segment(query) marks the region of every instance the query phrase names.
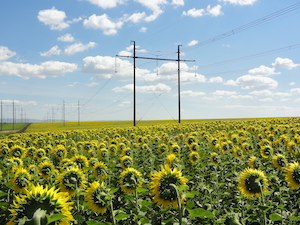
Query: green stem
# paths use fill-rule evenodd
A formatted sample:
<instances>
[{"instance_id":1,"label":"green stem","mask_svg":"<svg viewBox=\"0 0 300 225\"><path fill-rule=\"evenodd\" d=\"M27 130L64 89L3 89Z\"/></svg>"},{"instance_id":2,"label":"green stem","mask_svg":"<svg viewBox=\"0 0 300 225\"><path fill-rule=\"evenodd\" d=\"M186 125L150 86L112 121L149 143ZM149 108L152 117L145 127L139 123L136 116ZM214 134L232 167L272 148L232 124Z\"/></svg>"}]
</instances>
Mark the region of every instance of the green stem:
<instances>
[{"instance_id":1,"label":"green stem","mask_svg":"<svg viewBox=\"0 0 300 225\"><path fill-rule=\"evenodd\" d=\"M261 197L262 205L265 206L265 199L262 186L260 182L258 180L258 182L260 189L261 193ZM267 218L266 217L266 213L264 209L263 214L263 225L266 225Z\"/></svg>"},{"instance_id":2,"label":"green stem","mask_svg":"<svg viewBox=\"0 0 300 225\"><path fill-rule=\"evenodd\" d=\"M182 216L183 212L182 211L182 207L180 195L178 190L175 184L171 184L169 185L175 189L178 203L179 220L179 225L182 225Z\"/></svg>"},{"instance_id":3,"label":"green stem","mask_svg":"<svg viewBox=\"0 0 300 225\"><path fill-rule=\"evenodd\" d=\"M116 224L114 213L112 200L110 200L110 210L111 208L110 212L111 210L112 223L113 225L117 225Z\"/></svg>"},{"instance_id":4,"label":"green stem","mask_svg":"<svg viewBox=\"0 0 300 225\"><path fill-rule=\"evenodd\" d=\"M44 210L41 210L40 208L36 210L33 216L33 221L34 225L41 225L41 220L44 219L46 214Z\"/></svg>"}]
</instances>

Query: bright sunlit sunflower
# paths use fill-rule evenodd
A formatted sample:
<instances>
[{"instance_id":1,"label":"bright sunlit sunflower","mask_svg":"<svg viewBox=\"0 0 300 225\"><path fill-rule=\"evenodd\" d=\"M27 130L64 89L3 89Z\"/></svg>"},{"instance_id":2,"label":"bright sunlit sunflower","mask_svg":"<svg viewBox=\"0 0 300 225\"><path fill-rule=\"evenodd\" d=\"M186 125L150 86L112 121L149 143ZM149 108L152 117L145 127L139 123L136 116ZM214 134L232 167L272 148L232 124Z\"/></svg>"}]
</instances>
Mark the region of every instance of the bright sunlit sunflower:
<instances>
[{"instance_id":1,"label":"bright sunlit sunflower","mask_svg":"<svg viewBox=\"0 0 300 225\"><path fill-rule=\"evenodd\" d=\"M84 167L88 167L89 163L87 157L83 155L77 155L73 157L72 156L71 161L72 161L77 164L80 169L83 169Z\"/></svg>"},{"instance_id":2,"label":"bright sunlit sunflower","mask_svg":"<svg viewBox=\"0 0 300 225\"><path fill-rule=\"evenodd\" d=\"M262 193L266 192L268 187L268 181L266 176L263 171L257 169L247 168L240 175L238 181L238 188L245 197L249 197L260 196L262 195Z\"/></svg>"},{"instance_id":3,"label":"bright sunlit sunflower","mask_svg":"<svg viewBox=\"0 0 300 225\"><path fill-rule=\"evenodd\" d=\"M177 162L179 161L175 154L171 153L172 154L168 154L165 159L166 163L172 168L175 166L176 162Z\"/></svg>"},{"instance_id":4,"label":"bright sunlit sunflower","mask_svg":"<svg viewBox=\"0 0 300 225\"><path fill-rule=\"evenodd\" d=\"M15 171L14 176L11 180L10 183L12 185L12 189L17 192L20 193L24 192L27 187L29 186L30 182L31 176L27 170L23 168L19 168Z\"/></svg>"},{"instance_id":5,"label":"bright sunlit sunflower","mask_svg":"<svg viewBox=\"0 0 300 225\"><path fill-rule=\"evenodd\" d=\"M71 213L72 207L73 202L69 202L69 198L68 194L64 192L60 192L54 187L50 188L42 186L38 184L39 185L31 185L29 189L25 191L25 193L19 196L16 196L11 209L10 210L10 219L7 225L14 225L21 224L20 222L28 219L32 219L36 211L40 209L45 211L47 215L59 214L64 216L64 218L58 220L56 224L63 225L69 225L74 219Z\"/></svg>"},{"instance_id":6,"label":"bright sunlit sunflower","mask_svg":"<svg viewBox=\"0 0 300 225\"><path fill-rule=\"evenodd\" d=\"M124 192L130 194L134 193L136 189L142 186L142 180L141 176L142 176L140 172L133 168L127 168L120 174L120 178L121 177L119 181L121 189Z\"/></svg>"},{"instance_id":7,"label":"bright sunlit sunflower","mask_svg":"<svg viewBox=\"0 0 300 225\"><path fill-rule=\"evenodd\" d=\"M100 162L95 163L95 165L93 167L93 174L96 178L103 179L107 176L108 167L104 164L106 163L100 161Z\"/></svg>"},{"instance_id":8,"label":"bright sunlit sunflower","mask_svg":"<svg viewBox=\"0 0 300 225\"><path fill-rule=\"evenodd\" d=\"M178 208L178 200L176 190L171 184L172 184L178 187L179 186L187 186L188 179L187 179L182 176L182 172L177 168L171 169L168 164L163 166L161 166L161 170L157 172L157 171L151 174L151 181L150 183L151 193L153 197L154 202L159 205L164 206L162 207L167 208L169 206L172 208ZM183 198L181 194L180 197L180 201L183 201Z\"/></svg>"},{"instance_id":9,"label":"bright sunlit sunflower","mask_svg":"<svg viewBox=\"0 0 300 225\"><path fill-rule=\"evenodd\" d=\"M85 196L85 200L89 209L98 214L103 214L106 212L110 202L109 189L105 186L103 182L101 183L98 182L98 181L94 181L96 182L91 183L89 188L88 188L86 193Z\"/></svg>"},{"instance_id":10,"label":"bright sunlit sunflower","mask_svg":"<svg viewBox=\"0 0 300 225\"><path fill-rule=\"evenodd\" d=\"M299 189L300 187L300 166L298 162L292 162L294 163L290 163L286 169L286 178L285 178L292 190L293 189Z\"/></svg>"},{"instance_id":11,"label":"bright sunlit sunflower","mask_svg":"<svg viewBox=\"0 0 300 225\"><path fill-rule=\"evenodd\" d=\"M24 156L25 150L24 148L18 145L14 145L10 150L10 153L12 157L21 158Z\"/></svg>"},{"instance_id":12,"label":"bright sunlit sunflower","mask_svg":"<svg viewBox=\"0 0 300 225\"><path fill-rule=\"evenodd\" d=\"M59 186L62 191L67 192L72 196L75 194L75 190L77 190L85 187L86 181L85 173L84 175L82 171L82 170L77 167L72 167L68 169L60 174L58 179L59 183Z\"/></svg>"},{"instance_id":13,"label":"bright sunlit sunflower","mask_svg":"<svg viewBox=\"0 0 300 225\"><path fill-rule=\"evenodd\" d=\"M284 170L284 168L288 165L287 160L284 155L280 154L277 154L273 156L272 159L273 163L276 168L280 170Z\"/></svg>"},{"instance_id":14,"label":"bright sunlit sunflower","mask_svg":"<svg viewBox=\"0 0 300 225\"><path fill-rule=\"evenodd\" d=\"M249 167L253 169L258 169L260 165L260 163L258 159L254 156L252 156L249 158L248 165Z\"/></svg>"}]
</instances>

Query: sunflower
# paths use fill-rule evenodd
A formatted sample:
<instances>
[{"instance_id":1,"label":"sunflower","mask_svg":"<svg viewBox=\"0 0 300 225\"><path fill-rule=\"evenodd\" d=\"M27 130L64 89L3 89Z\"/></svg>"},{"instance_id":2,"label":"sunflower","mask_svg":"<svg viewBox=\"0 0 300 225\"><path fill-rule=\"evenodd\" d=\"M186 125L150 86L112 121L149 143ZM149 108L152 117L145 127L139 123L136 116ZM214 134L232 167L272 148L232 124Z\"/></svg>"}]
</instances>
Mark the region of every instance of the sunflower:
<instances>
[{"instance_id":1,"label":"sunflower","mask_svg":"<svg viewBox=\"0 0 300 225\"><path fill-rule=\"evenodd\" d=\"M167 163L171 168L174 167L176 162L178 162L178 159L175 154L172 153L167 155L165 160L166 160Z\"/></svg>"},{"instance_id":2,"label":"sunflower","mask_svg":"<svg viewBox=\"0 0 300 225\"><path fill-rule=\"evenodd\" d=\"M98 158L93 157L89 159L89 166L92 167L97 163L99 162Z\"/></svg>"},{"instance_id":3,"label":"sunflower","mask_svg":"<svg viewBox=\"0 0 300 225\"><path fill-rule=\"evenodd\" d=\"M220 160L219 156L216 152L212 152L210 155L210 161L214 164L219 164L221 160Z\"/></svg>"},{"instance_id":4,"label":"sunflower","mask_svg":"<svg viewBox=\"0 0 300 225\"><path fill-rule=\"evenodd\" d=\"M97 162L93 167L93 175L98 178L100 179L104 179L107 175L108 167L104 164L106 163L101 162Z\"/></svg>"},{"instance_id":5,"label":"sunflower","mask_svg":"<svg viewBox=\"0 0 300 225\"><path fill-rule=\"evenodd\" d=\"M131 149L127 147L126 147L122 149L121 152L121 156L125 156L126 155L127 156L131 156L133 152L132 149Z\"/></svg>"},{"instance_id":6,"label":"sunflower","mask_svg":"<svg viewBox=\"0 0 300 225\"><path fill-rule=\"evenodd\" d=\"M200 159L200 157L198 153L199 152L193 151L189 154L189 160L193 165L194 163L194 165L198 163Z\"/></svg>"},{"instance_id":7,"label":"sunflower","mask_svg":"<svg viewBox=\"0 0 300 225\"><path fill-rule=\"evenodd\" d=\"M83 169L84 167L88 167L89 164L88 161L87 157L83 155L77 155L73 157L72 156L71 161L72 161L77 164L80 169Z\"/></svg>"},{"instance_id":8,"label":"sunflower","mask_svg":"<svg viewBox=\"0 0 300 225\"><path fill-rule=\"evenodd\" d=\"M280 154L276 154L276 155L272 157L273 163L276 168L280 170L284 170L284 169L287 165L288 164L286 159L284 155Z\"/></svg>"},{"instance_id":9,"label":"sunflower","mask_svg":"<svg viewBox=\"0 0 300 225\"><path fill-rule=\"evenodd\" d=\"M151 181L150 183L151 193L153 197L154 202L166 208L169 206L172 208L178 208L178 200L176 190L173 186L173 185L178 186L187 186L188 179L187 179L182 176L182 172L177 168L171 169L168 164L167 165L161 166L161 170L157 172L157 171L151 174ZM180 197L180 201L183 201L183 198L181 194Z\"/></svg>"},{"instance_id":10,"label":"sunflower","mask_svg":"<svg viewBox=\"0 0 300 225\"><path fill-rule=\"evenodd\" d=\"M132 167L133 161L133 160L130 156L126 156L126 155L122 157L121 156L120 161L121 167L124 169L131 167Z\"/></svg>"},{"instance_id":11,"label":"sunflower","mask_svg":"<svg viewBox=\"0 0 300 225\"><path fill-rule=\"evenodd\" d=\"M41 149L37 149L35 153L36 157L39 159L41 159L46 156L46 151L44 149L40 148Z\"/></svg>"},{"instance_id":12,"label":"sunflower","mask_svg":"<svg viewBox=\"0 0 300 225\"><path fill-rule=\"evenodd\" d=\"M55 168L52 162L46 161L45 161L40 164L39 165L39 173L42 177L46 179L50 178L53 173L53 172Z\"/></svg>"},{"instance_id":13,"label":"sunflower","mask_svg":"<svg viewBox=\"0 0 300 225\"><path fill-rule=\"evenodd\" d=\"M176 155L180 154L180 150L181 150L179 145L177 144L172 144L170 148L170 152Z\"/></svg>"},{"instance_id":14,"label":"sunflower","mask_svg":"<svg viewBox=\"0 0 300 225\"><path fill-rule=\"evenodd\" d=\"M8 157L10 153L10 150L8 146L6 145L0 147L1 151L0 149L0 154L3 156Z\"/></svg>"},{"instance_id":15,"label":"sunflower","mask_svg":"<svg viewBox=\"0 0 300 225\"><path fill-rule=\"evenodd\" d=\"M133 168L127 168L120 174L120 178L121 177L119 181L121 189L124 192L130 194L134 193L136 189L142 186L142 182L141 173L135 169Z\"/></svg>"},{"instance_id":16,"label":"sunflower","mask_svg":"<svg viewBox=\"0 0 300 225\"><path fill-rule=\"evenodd\" d=\"M17 192L20 193L24 192L26 188L27 188L30 183L31 176L27 170L23 168L19 168L15 171L14 176L11 180L10 183L12 185L12 189Z\"/></svg>"},{"instance_id":17,"label":"sunflower","mask_svg":"<svg viewBox=\"0 0 300 225\"><path fill-rule=\"evenodd\" d=\"M186 140L186 145L189 146L193 143L198 143L198 141L197 137L191 135L187 137Z\"/></svg>"},{"instance_id":18,"label":"sunflower","mask_svg":"<svg viewBox=\"0 0 300 225\"><path fill-rule=\"evenodd\" d=\"M234 153L237 158L241 159L245 156L243 156L243 151L238 147L237 147L233 149Z\"/></svg>"},{"instance_id":19,"label":"sunflower","mask_svg":"<svg viewBox=\"0 0 300 225\"><path fill-rule=\"evenodd\" d=\"M168 147L167 144L163 143L159 145L158 148L159 153L164 154L168 151Z\"/></svg>"},{"instance_id":20,"label":"sunflower","mask_svg":"<svg viewBox=\"0 0 300 225\"><path fill-rule=\"evenodd\" d=\"M198 143L195 142L190 145L189 146L190 151L198 151L199 150L199 146Z\"/></svg>"},{"instance_id":21,"label":"sunflower","mask_svg":"<svg viewBox=\"0 0 300 225\"><path fill-rule=\"evenodd\" d=\"M27 156L31 158L34 158L36 150L36 148L34 147L29 147L31 148L27 148Z\"/></svg>"},{"instance_id":22,"label":"sunflower","mask_svg":"<svg viewBox=\"0 0 300 225\"><path fill-rule=\"evenodd\" d=\"M294 155L297 155L299 153L299 149L298 144L294 143L296 142L291 141L287 143L287 147L290 153Z\"/></svg>"},{"instance_id":23,"label":"sunflower","mask_svg":"<svg viewBox=\"0 0 300 225\"><path fill-rule=\"evenodd\" d=\"M109 147L109 152L112 154L116 154L117 152L117 145L115 144L111 144Z\"/></svg>"},{"instance_id":24,"label":"sunflower","mask_svg":"<svg viewBox=\"0 0 300 225\"><path fill-rule=\"evenodd\" d=\"M107 159L109 155L109 153L107 149L105 148L100 148L99 150L100 158L103 159Z\"/></svg>"},{"instance_id":25,"label":"sunflower","mask_svg":"<svg viewBox=\"0 0 300 225\"><path fill-rule=\"evenodd\" d=\"M262 146L260 150L260 153L263 158L268 158L272 155L273 151L272 147L270 146Z\"/></svg>"},{"instance_id":26,"label":"sunflower","mask_svg":"<svg viewBox=\"0 0 300 225\"><path fill-rule=\"evenodd\" d=\"M286 169L286 178L285 178L292 190L293 189L299 189L300 187L300 166L298 162L292 162L294 163L290 163Z\"/></svg>"},{"instance_id":27,"label":"sunflower","mask_svg":"<svg viewBox=\"0 0 300 225\"><path fill-rule=\"evenodd\" d=\"M268 183L267 177L266 176L263 171L262 171L258 169L246 168L240 175L238 181L238 188L245 197L249 197L260 196L262 195L262 193L267 191Z\"/></svg>"},{"instance_id":28,"label":"sunflower","mask_svg":"<svg viewBox=\"0 0 300 225\"><path fill-rule=\"evenodd\" d=\"M255 156L251 156L249 159L248 164L249 167L253 169L258 169L260 165L260 163L256 157Z\"/></svg>"},{"instance_id":29,"label":"sunflower","mask_svg":"<svg viewBox=\"0 0 300 225\"><path fill-rule=\"evenodd\" d=\"M11 157L22 158L25 152L25 149L22 147L18 145L14 145L10 150Z\"/></svg>"},{"instance_id":30,"label":"sunflower","mask_svg":"<svg viewBox=\"0 0 300 225\"><path fill-rule=\"evenodd\" d=\"M56 146L54 152L55 156L59 158L60 159L62 159L66 157L67 155L67 151L64 145L59 144L59 145Z\"/></svg>"},{"instance_id":31,"label":"sunflower","mask_svg":"<svg viewBox=\"0 0 300 225\"><path fill-rule=\"evenodd\" d=\"M85 194L85 200L89 209L98 214L103 214L106 212L109 205L110 199L111 198L109 195L109 189L105 186L103 182L101 183L98 182L98 181L94 181L96 182L91 183Z\"/></svg>"},{"instance_id":32,"label":"sunflower","mask_svg":"<svg viewBox=\"0 0 300 225\"><path fill-rule=\"evenodd\" d=\"M77 189L84 188L86 183L86 178L84 174L83 175L82 170L77 167L72 167L70 168L69 168L59 176L58 180L59 182L59 186L62 191L67 192L72 196L75 195L75 192Z\"/></svg>"},{"instance_id":33,"label":"sunflower","mask_svg":"<svg viewBox=\"0 0 300 225\"><path fill-rule=\"evenodd\" d=\"M54 187L50 188L42 186L38 184L39 185L31 185L30 188L25 190L25 193L19 196L16 196L12 207L9 211L11 212L10 217L11 217L7 225L15 225L20 224L21 221L31 220L34 216L36 211L40 210L44 210L47 215L61 214L65 217L57 221L59 225L69 225L74 219L71 213L72 207L73 202L69 202L69 198L68 194L64 192L60 192Z\"/></svg>"},{"instance_id":34,"label":"sunflower","mask_svg":"<svg viewBox=\"0 0 300 225\"><path fill-rule=\"evenodd\" d=\"M36 165L32 164L31 163L28 167L28 170L29 174L34 175L36 176L38 173L38 167Z\"/></svg>"}]
</instances>

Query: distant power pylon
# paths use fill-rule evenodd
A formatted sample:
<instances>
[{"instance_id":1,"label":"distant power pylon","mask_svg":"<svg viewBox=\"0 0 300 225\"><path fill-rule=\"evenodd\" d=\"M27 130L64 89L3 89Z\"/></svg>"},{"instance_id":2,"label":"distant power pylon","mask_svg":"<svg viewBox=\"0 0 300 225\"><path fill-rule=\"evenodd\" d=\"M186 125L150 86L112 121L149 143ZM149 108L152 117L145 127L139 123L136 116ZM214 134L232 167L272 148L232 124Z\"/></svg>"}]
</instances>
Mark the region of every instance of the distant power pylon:
<instances>
[{"instance_id":1,"label":"distant power pylon","mask_svg":"<svg viewBox=\"0 0 300 225\"><path fill-rule=\"evenodd\" d=\"M133 44L133 56L129 56L117 55L117 57L132 58L133 58L133 86L134 84L133 93L133 125L136 126L136 59L145 59L152 60L171 61L177 61L178 63L178 123L181 123L181 110L180 91L180 62L195 62L195 60L181 60L180 57L180 49L181 45L178 45L177 58L177 59L160 58L156 57L155 58L151 57L144 57L136 56L136 46L135 41L131 41Z\"/></svg>"}]
</instances>

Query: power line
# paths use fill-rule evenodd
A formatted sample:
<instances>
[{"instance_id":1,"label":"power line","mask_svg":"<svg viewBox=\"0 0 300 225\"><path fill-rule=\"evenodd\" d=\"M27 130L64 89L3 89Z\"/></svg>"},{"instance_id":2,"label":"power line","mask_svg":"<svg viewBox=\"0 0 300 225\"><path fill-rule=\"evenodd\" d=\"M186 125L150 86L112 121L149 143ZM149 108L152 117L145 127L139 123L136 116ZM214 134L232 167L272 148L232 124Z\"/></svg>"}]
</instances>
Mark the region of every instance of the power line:
<instances>
[{"instance_id":1,"label":"power line","mask_svg":"<svg viewBox=\"0 0 300 225\"><path fill-rule=\"evenodd\" d=\"M275 12L246 24L216 36L208 39L196 45L189 47L185 48L183 51L187 52L188 51L194 50L196 48L215 42L222 39L236 34L241 32L252 28L270 21L274 19L289 13L298 9L300 9L300 2L299 2L292 5Z\"/></svg>"}]
</instances>

